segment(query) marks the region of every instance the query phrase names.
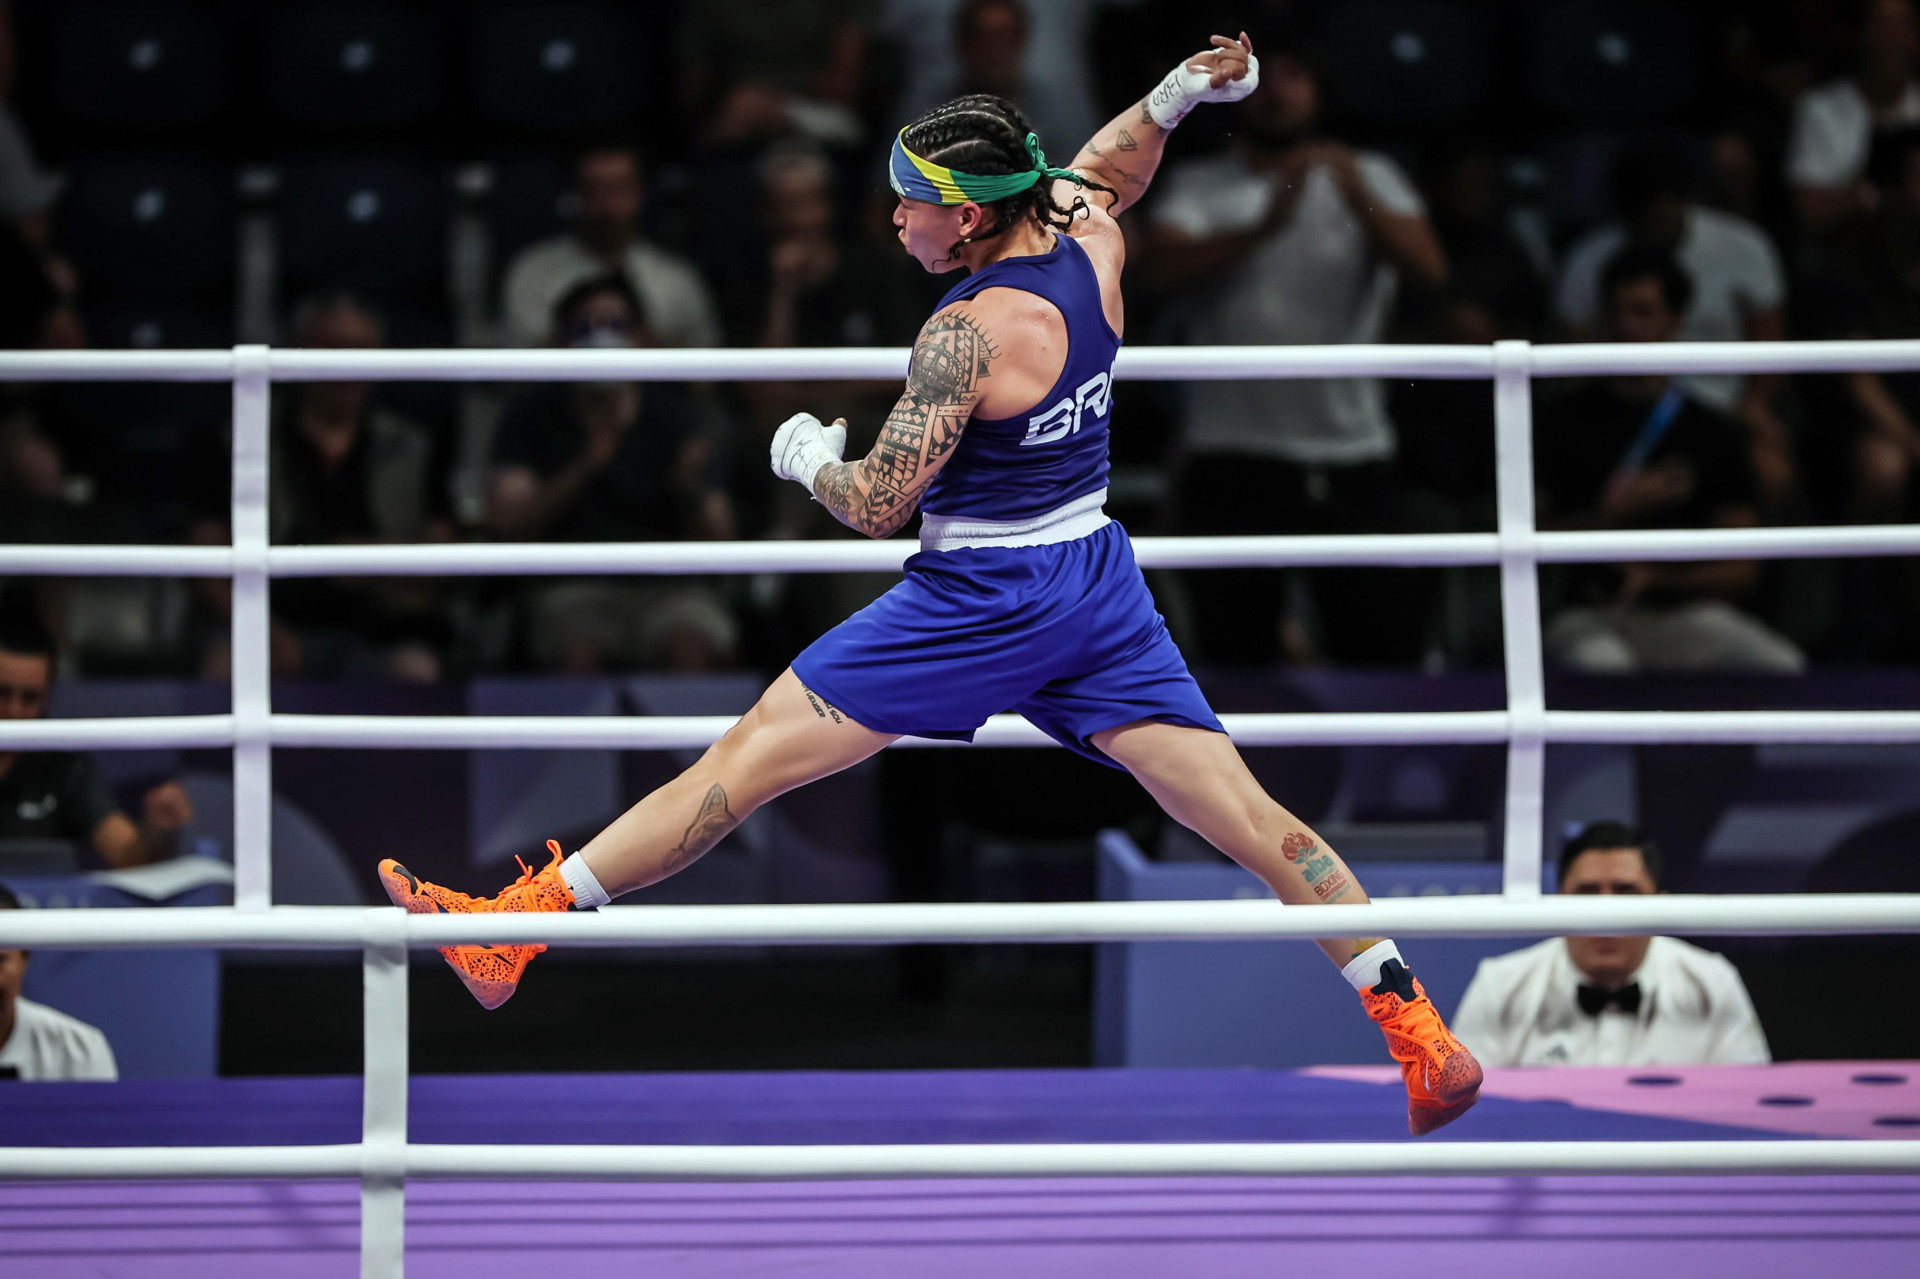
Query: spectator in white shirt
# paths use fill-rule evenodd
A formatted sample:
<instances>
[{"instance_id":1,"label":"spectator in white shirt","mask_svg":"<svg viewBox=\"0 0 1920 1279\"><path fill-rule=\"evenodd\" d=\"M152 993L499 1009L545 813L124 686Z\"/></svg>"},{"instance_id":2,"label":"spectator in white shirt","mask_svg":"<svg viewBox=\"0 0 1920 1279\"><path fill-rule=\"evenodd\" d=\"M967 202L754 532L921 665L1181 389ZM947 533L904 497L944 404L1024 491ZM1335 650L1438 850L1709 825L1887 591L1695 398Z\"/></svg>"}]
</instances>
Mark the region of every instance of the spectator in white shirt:
<instances>
[{"instance_id":1,"label":"spectator in white shirt","mask_svg":"<svg viewBox=\"0 0 1920 1279\"><path fill-rule=\"evenodd\" d=\"M1570 937L1551 940L1481 962L1452 1022L1486 1065L1668 1066L1706 1064L1766 1064L1772 1056L1738 970L1722 956L1669 937ZM1663 892L1661 858L1656 845L1636 829L1616 822L1595 822L1567 842L1559 860L1559 891L1564 894L1636 895Z\"/></svg>"},{"instance_id":2,"label":"spectator in white shirt","mask_svg":"<svg viewBox=\"0 0 1920 1279\"><path fill-rule=\"evenodd\" d=\"M30 952L19 949L0 949L0 1079L37 1080L89 1080L112 1081L118 1078L115 1060L106 1038L97 1028L20 996ZM0 909L19 909L20 903L11 890L0 884Z\"/></svg>"},{"instance_id":3,"label":"spectator in white shirt","mask_svg":"<svg viewBox=\"0 0 1920 1279\"><path fill-rule=\"evenodd\" d=\"M1872 212L1879 203L1880 191L1866 180L1867 165L1876 131L1920 123L1920 83L1915 80L1915 64L1920 61L1920 26L1911 0L1867 0L1861 7L1855 74L1803 92L1795 106L1786 160L1786 176L1794 188L1795 206L1805 229L1819 236L1842 230Z\"/></svg>"},{"instance_id":4,"label":"spectator in white shirt","mask_svg":"<svg viewBox=\"0 0 1920 1279\"><path fill-rule=\"evenodd\" d=\"M1183 162L1168 172L1143 260L1149 287L1178 296L1185 340L1201 344L1370 344L1382 339L1401 273L1434 288L1445 282L1448 264L1408 175L1384 155L1355 150L1321 132L1321 82L1310 53L1297 46L1263 48L1260 86L1243 102L1233 148L1222 156ZM1381 382L1368 378L1201 381L1190 388L1179 436L1184 463L1178 498L1180 529L1194 533L1403 532L1392 464L1397 445ZM1282 586L1275 573L1211 569L1190 582L1201 661L1255 663L1272 660ZM1353 661L1398 661L1420 655L1355 649L1419 634L1418 609L1398 577L1391 586L1348 570L1311 578L1325 655ZM1397 625L1365 606L1391 597ZM1286 647L1298 659L1317 655L1291 634Z\"/></svg>"},{"instance_id":5,"label":"spectator in white shirt","mask_svg":"<svg viewBox=\"0 0 1920 1279\"><path fill-rule=\"evenodd\" d=\"M1780 260L1765 232L1749 221L1699 204L1689 198L1693 177L1688 157L1675 145L1657 141L1626 148L1615 161L1610 179L1617 221L1594 229L1577 241L1569 253L1557 288L1556 315L1574 340L1595 341L1606 324L1600 280L1605 267L1624 247L1644 247L1671 253L1692 280L1692 300L1673 339L1683 341L1778 341L1783 335L1784 278ZM1699 401L1746 424L1754 439L1751 450L1766 509L1773 512L1790 502L1793 480L1788 434L1771 405L1779 380L1773 376L1699 375L1681 380L1686 391Z\"/></svg>"},{"instance_id":6,"label":"spectator in white shirt","mask_svg":"<svg viewBox=\"0 0 1920 1279\"><path fill-rule=\"evenodd\" d=\"M571 231L522 249L507 268L503 293L502 335L509 346L539 346L547 341L556 304L572 287L612 270L625 275L640 297L659 345L675 347L719 346L719 328L708 288L690 262L642 239L639 226L645 195L640 156L628 147L601 147L581 152L574 167L575 219Z\"/></svg>"}]
</instances>

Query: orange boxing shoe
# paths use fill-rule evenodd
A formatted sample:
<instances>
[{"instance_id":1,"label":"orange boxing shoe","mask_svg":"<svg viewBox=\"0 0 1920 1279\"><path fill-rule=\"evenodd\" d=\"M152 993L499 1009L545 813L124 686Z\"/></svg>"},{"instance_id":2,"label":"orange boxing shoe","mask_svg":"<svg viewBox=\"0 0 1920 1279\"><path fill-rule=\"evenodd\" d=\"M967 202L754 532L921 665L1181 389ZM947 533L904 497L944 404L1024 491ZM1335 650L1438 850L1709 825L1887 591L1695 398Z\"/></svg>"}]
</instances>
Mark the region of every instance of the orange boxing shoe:
<instances>
[{"instance_id":1,"label":"orange boxing shoe","mask_svg":"<svg viewBox=\"0 0 1920 1279\"><path fill-rule=\"evenodd\" d=\"M553 860L538 873L516 856L524 874L494 898L477 898L419 879L394 859L383 859L377 869L391 902L413 913L479 913L569 910L574 906L574 897L558 870L564 855L557 841L547 841ZM544 944L519 945L463 945L440 948L440 952L476 999L487 1009L497 1008L511 997L530 960L547 948Z\"/></svg>"},{"instance_id":2,"label":"orange boxing shoe","mask_svg":"<svg viewBox=\"0 0 1920 1279\"><path fill-rule=\"evenodd\" d=\"M1391 1057L1400 1062L1409 1097L1408 1123L1411 1134L1422 1136L1456 1119L1476 1103L1483 1078L1482 1067L1446 1026L1419 982L1399 959L1388 959L1381 965L1381 981L1361 996L1369 1017L1383 1028Z\"/></svg>"}]
</instances>

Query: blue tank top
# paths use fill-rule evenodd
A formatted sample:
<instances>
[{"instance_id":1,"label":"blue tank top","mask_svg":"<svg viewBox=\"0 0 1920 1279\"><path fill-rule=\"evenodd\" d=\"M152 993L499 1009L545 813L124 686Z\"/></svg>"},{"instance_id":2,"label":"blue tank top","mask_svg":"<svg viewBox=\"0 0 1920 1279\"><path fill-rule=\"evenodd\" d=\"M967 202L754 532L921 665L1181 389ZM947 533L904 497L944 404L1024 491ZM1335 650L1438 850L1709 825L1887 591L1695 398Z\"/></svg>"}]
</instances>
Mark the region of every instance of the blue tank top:
<instances>
[{"instance_id":1,"label":"blue tank top","mask_svg":"<svg viewBox=\"0 0 1920 1279\"><path fill-rule=\"evenodd\" d=\"M1047 254L1001 259L963 280L943 297L940 308L971 297L988 288L1003 287L1025 290L1052 303L1065 319L1069 350L1062 373L1051 391L1028 413L1009 419L972 418L948 462L923 495L921 510L938 515L1010 522L1031 520L1104 488L1107 482L1112 368L1121 343L1104 316L1098 279L1085 249L1063 232Z\"/></svg>"}]
</instances>

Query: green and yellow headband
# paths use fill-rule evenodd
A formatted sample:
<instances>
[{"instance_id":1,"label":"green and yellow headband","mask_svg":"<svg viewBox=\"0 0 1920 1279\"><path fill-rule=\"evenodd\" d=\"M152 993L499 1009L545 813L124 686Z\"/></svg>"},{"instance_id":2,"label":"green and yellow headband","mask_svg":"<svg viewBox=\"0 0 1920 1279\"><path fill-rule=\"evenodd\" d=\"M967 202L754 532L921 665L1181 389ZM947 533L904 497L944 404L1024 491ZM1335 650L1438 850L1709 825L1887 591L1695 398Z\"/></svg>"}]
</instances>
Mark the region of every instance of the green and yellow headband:
<instances>
[{"instance_id":1,"label":"green and yellow headband","mask_svg":"<svg viewBox=\"0 0 1920 1279\"><path fill-rule=\"evenodd\" d=\"M890 184L902 198L940 205L958 205L968 202L987 203L1026 191L1043 178L1080 181L1080 176L1071 170L1049 167L1035 133L1026 134L1026 148L1032 167L1022 172L998 175L977 175L960 172L929 161L906 148L903 128L895 139L890 160Z\"/></svg>"}]
</instances>

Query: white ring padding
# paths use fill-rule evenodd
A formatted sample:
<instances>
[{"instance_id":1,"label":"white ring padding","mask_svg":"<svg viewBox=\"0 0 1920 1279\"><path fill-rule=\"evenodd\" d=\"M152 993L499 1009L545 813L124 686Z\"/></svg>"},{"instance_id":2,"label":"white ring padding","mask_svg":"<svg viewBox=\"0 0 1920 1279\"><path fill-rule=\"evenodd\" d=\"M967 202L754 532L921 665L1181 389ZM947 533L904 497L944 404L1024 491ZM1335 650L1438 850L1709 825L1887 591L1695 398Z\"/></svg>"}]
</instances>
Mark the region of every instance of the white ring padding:
<instances>
[{"instance_id":1,"label":"white ring padding","mask_svg":"<svg viewBox=\"0 0 1920 1279\"><path fill-rule=\"evenodd\" d=\"M1920 367L1920 340L1902 340L1733 342L1618 343L1529 345L1528 376L1556 378L1667 373L1677 375L1772 373L1821 373L1871 371L1911 371Z\"/></svg>"},{"instance_id":2,"label":"white ring padding","mask_svg":"<svg viewBox=\"0 0 1920 1279\"><path fill-rule=\"evenodd\" d=\"M576 716L457 716L451 717L275 715L271 725L276 745L324 748L495 749L684 749L708 747L737 721L734 716ZM1220 717L1235 741L1244 746L1442 743L1498 743L1507 739L1510 717L1503 711L1389 712L1338 714L1228 714ZM974 748L1053 748L1059 744L1019 715L993 715L975 735ZM894 743L900 748L966 749L964 741L907 737ZM1920 739L1920 711L1907 716L1916 739ZM7 724L0 722L0 747L7 743Z\"/></svg>"},{"instance_id":3,"label":"white ring padding","mask_svg":"<svg viewBox=\"0 0 1920 1279\"><path fill-rule=\"evenodd\" d=\"M36 1180L116 1178L147 1179L360 1178L363 1164L361 1144L283 1146L141 1147L0 1147L0 1180Z\"/></svg>"},{"instance_id":4,"label":"white ring padding","mask_svg":"<svg viewBox=\"0 0 1920 1279\"><path fill-rule=\"evenodd\" d=\"M1920 1170L1920 1141L1633 1142L1113 1143L1008 1145L655 1147L422 1145L409 1151L409 1176L452 1180L475 1175L559 1179L587 1173L627 1180L749 1180L1041 1176L1285 1175L1290 1176L1402 1175L1463 1175L1858 1172L1907 1173Z\"/></svg>"},{"instance_id":5,"label":"white ring padding","mask_svg":"<svg viewBox=\"0 0 1920 1279\"><path fill-rule=\"evenodd\" d=\"M620 351L523 349L371 350L272 349L268 354L267 376L274 381L349 380L517 381L682 380L866 380L899 382L906 373L908 353L904 348L656 349ZM1494 348L1482 346L1356 344L1327 346L1203 346L1122 348L1117 358L1116 378L1150 380L1225 380L1348 377L1474 379L1494 376ZM1818 342L1752 342L1543 345L1529 347L1525 371L1534 378L1658 374L1902 371L1920 369L1920 339ZM183 351L21 351L0 353L0 381L228 381L237 367L232 350Z\"/></svg>"},{"instance_id":6,"label":"white ring padding","mask_svg":"<svg viewBox=\"0 0 1920 1279\"><path fill-rule=\"evenodd\" d=\"M1898 1174L1920 1173L1920 1141L1809 1140L1589 1142L1142 1143L742 1146L408 1144L401 1151L408 1180L500 1179L662 1181L771 1181L882 1178L1256 1176L1390 1176ZM360 1145L236 1147L0 1148L0 1179L347 1178L361 1175Z\"/></svg>"},{"instance_id":7,"label":"white ring padding","mask_svg":"<svg viewBox=\"0 0 1920 1279\"><path fill-rule=\"evenodd\" d=\"M709 746L737 721L734 716L380 716L272 714L267 721L267 736L278 747L350 749L689 749ZM1920 711L1546 711L1531 729L1551 743L1670 744L1886 744L1920 742ZM1226 713L1219 718L1242 747L1323 745L1496 744L1510 740L1521 717L1505 710L1452 712ZM230 714L0 721L0 750L78 750L200 748L234 745L238 723ZM1053 748L1059 745L1019 715L996 715L977 732L973 748ZM949 739L900 738L894 747L964 749L969 744Z\"/></svg>"},{"instance_id":8,"label":"white ring padding","mask_svg":"<svg viewBox=\"0 0 1920 1279\"><path fill-rule=\"evenodd\" d=\"M919 547L905 539L706 543L547 544L443 544L275 548L269 552L269 570L274 576L463 575L527 573L701 573L860 572L897 570ZM1542 532L1532 535L1533 558L1548 563L1920 555L1920 525L1855 526L1623 531ZM1491 533L1336 536L1145 536L1131 542L1141 568L1491 565L1500 562L1502 539Z\"/></svg>"},{"instance_id":9,"label":"white ring padding","mask_svg":"<svg viewBox=\"0 0 1920 1279\"><path fill-rule=\"evenodd\" d=\"M0 720L0 750L19 751L212 748L234 746L237 723L231 714L185 716L153 716L27 720Z\"/></svg>"},{"instance_id":10,"label":"white ring padding","mask_svg":"<svg viewBox=\"0 0 1920 1279\"><path fill-rule=\"evenodd\" d=\"M1920 554L1920 525L1860 525L1841 527L1785 527L1718 529L1542 532L1533 535L1536 559L1548 563L1804 558L1907 555Z\"/></svg>"},{"instance_id":11,"label":"white ring padding","mask_svg":"<svg viewBox=\"0 0 1920 1279\"><path fill-rule=\"evenodd\" d=\"M407 544L374 546L281 546L266 551L267 572L273 577L824 573L897 571L920 547L907 539L748 542ZM1920 555L1920 525L1536 533L1530 541L1534 559L1547 563L1905 556ZM1350 536L1151 536L1132 539L1136 558L1143 568L1375 566L1405 567L1491 565L1501 561L1502 538L1491 533ZM12 545L0 548L0 575L218 577L233 574L238 558L226 547Z\"/></svg>"},{"instance_id":12,"label":"white ring padding","mask_svg":"<svg viewBox=\"0 0 1920 1279\"><path fill-rule=\"evenodd\" d=\"M1488 894L1437 898L1392 898L1365 904L1287 908L1272 900L994 903L885 903L704 906L614 906L595 911L405 916L398 928L411 949L460 944L533 944L596 947L1050 943L1303 939L1331 936L1492 937L1557 934L1844 935L1920 932L1920 894L1664 895L1646 898L1553 896L1518 899ZM95 909L0 911L0 947L52 949L192 948L361 950L366 907L278 906L264 909L181 907L150 911Z\"/></svg>"},{"instance_id":13,"label":"white ring padding","mask_svg":"<svg viewBox=\"0 0 1920 1279\"><path fill-rule=\"evenodd\" d=\"M53 546L17 545L0 546L0 575L168 577L230 577L235 570L235 556L229 547L121 545Z\"/></svg>"},{"instance_id":14,"label":"white ring padding","mask_svg":"<svg viewBox=\"0 0 1920 1279\"><path fill-rule=\"evenodd\" d=\"M684 349L651 348L640 350L477 349L471 350L365 350L275 349L270 352L268 375L274 381L375 380L484 381L648 381L867 380L900 383L908 367L907 348ZM1371 346L1297 347L1262 346L1123 348L1116 363L1116 377L1147 379L1238 379L1268 377L1376 376L1469 379L1492 376L1491 348L1464 346ZM230 351L0 352L0 381L227 381L234 375Z\"/></svg>"},{"instance_id":15,"label":"white ring padding","mask_svg":"<svg viewBox=\"0 0 1920 1279\"><path fill-rule=\"evenodd\" d=\"M710 746L736 721L731 716L557 717L313 716L276 714L270 723L276 745L309 747L447 749L679 749ZM1920 741L1920 711L1548 711L1540 718L1543 740L1558 743L1715 744L1740 743L1892 743ZM1515 716L1506 710L1448 712L1224 713L1219 719L1240 746L1447 744L1498 744L1511 738ZM1052 747L1058 744L1021 716L996 714L976 734L973 746L989 748ZM906 747L963 748L968 744L950 739L901 738L896 745ZM0 747L8 743L10 725L0 722Z\"/></svg>"}]
</instances>

